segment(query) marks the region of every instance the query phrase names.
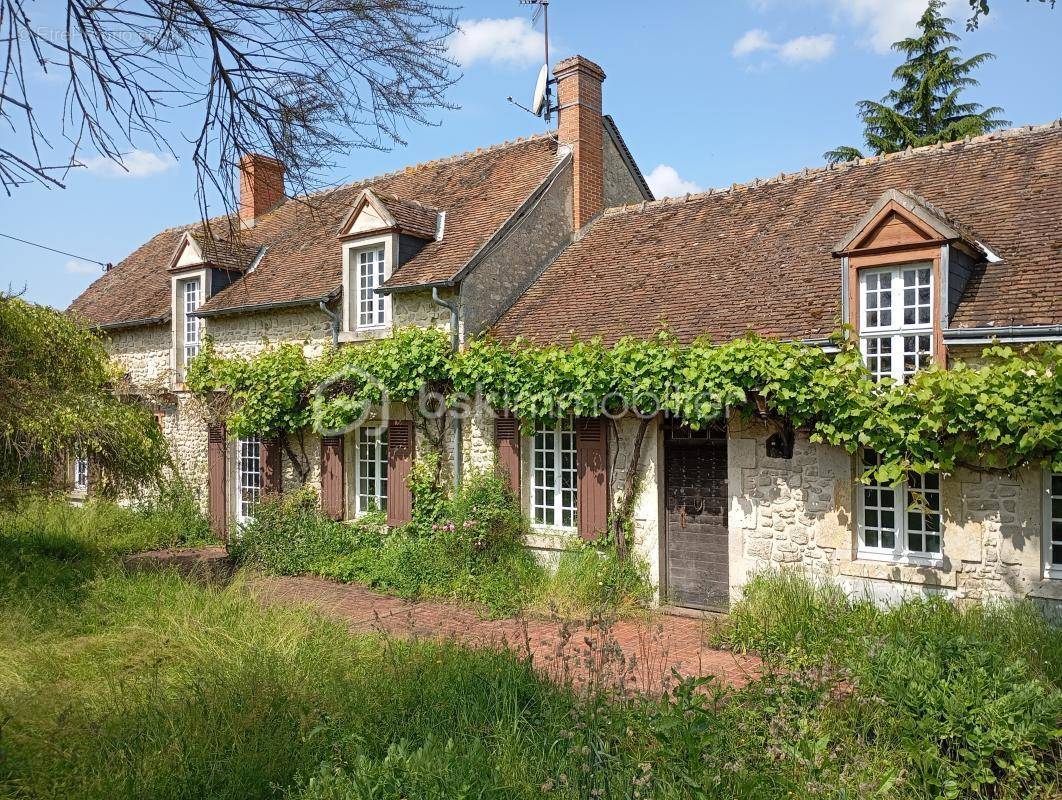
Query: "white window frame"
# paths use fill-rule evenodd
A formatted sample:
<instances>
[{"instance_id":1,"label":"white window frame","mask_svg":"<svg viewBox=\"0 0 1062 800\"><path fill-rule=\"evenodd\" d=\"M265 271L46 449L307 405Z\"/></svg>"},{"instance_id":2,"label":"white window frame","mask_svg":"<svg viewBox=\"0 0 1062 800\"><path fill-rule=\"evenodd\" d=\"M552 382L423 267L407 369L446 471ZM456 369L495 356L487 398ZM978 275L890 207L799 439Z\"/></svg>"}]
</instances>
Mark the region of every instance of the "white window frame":
<instances>
[{"instance_id":1,"label":"white window frame","mask_svg":"<svg viewBox=\"0 0 1062 800\"><path fill-rule=\"evenodd\" d=\"M181 300L183 311L183 328L182 332L183 364L187 365L199 353L201 342L201 320L193 314L203 304L203 280L197 276L182 281L180 288Z\"/></svg>"},{"instance_id":2,"label":"white window frame","mask_svg":"<svg viewBox=\"0 0 1062 800\"><path fill-rule=\"evenodd\" d=\"M935 307L934 263L929 260L880 267L860 269L858 274L860 347L866 363L877 381L888 377L900 383L919 369L930 365L935 355L934 331ZM889 306L870 308L869 297L873 293L880 299L880 290L869 287L871 280L878 281L885 275L890 277ZM889 349L890 367L886 372L877 368L874 360L878 355L874 349ZM915 319L913 323L904 322L904 311L910 307L906 303L905 290L913 291ZM913 338L915 369L907 369L905 365L906 347ZM928 288L929 297L925 303L919 302L918 293L920 288ZM928 287L918 284L919 273L923 270L928 273ZM908 275L914 275L915 285L907 288L904 282ZM869 325L868 316L879 312L877 324ZM888 313L888 324L882 324L881 315ZM928 311L928 319L923 320L920 313L923 309Z\"/></svg>"},{"instance_id":3,"label":"white window frame","mask_svg":"<svg viewBox=\"0 0 1062 800\"><path fill-rule=\"evenodd\" d=\"M193 317L188 314L186 300L186 286L190 283L198 282L198 301L194 304L197 310L209 299L211 288L211 278L209 269L200 269L175 275L171 280L171 366L176 388L180 388L189 358L186 346L188 342L188 332L194 320L197 341L196 352L201 347L203 334L206 328L205 320L199 317Z\"/></svg>"},{"instance_id":4,"label":"white window frame","mask_svg":"<svg viewBox=\"0 0 1062 800\"><path fill-rule=\"evenodd\" d=\"M532 523L536 528L562 530L575 530L578 525L578 481L577 436L573 418L569 416L552 422L536 424L531 441L531 471L530 512Z\"/></svg>"},{"instance_id":5,"label":"white window frame","mask_svg":"<svg viewBox=\"0 0 1062 800\"><path fill-rule=\"evenodd\" d=\"M908 481L892 485L859 482L857 504L858 558L922 566L941 567L944 561L943 498L943 480L939 473L932 473L925 476L911 475ZM908 514L921 515L923 527L931 513L937 517L938 551L914 550L909 547L912 534L925 536L927 529L915 530L909 528ZM876 511L878 515L878 525L873 527L880 537L882 530L891 530L893 534L893 547L878 545L867 545L868 527L866 523L868 511ZM920 494L927 504L935 499L936 507L928 512L918 509L919 499ZM936 488L916 486L912 488L910 481L921 482L935 477ZM880 501L875 505L870 505L866 502L868 493L874 493ZM884 492L892 492L892 502L882 504L880 496ZM891 514L893 523L891 527L882 524L885 514ZM860 463L863 467L870 466L866 460L869 454L863 453L860 458Z\"/></svg>"},{"instance_id":6,"label":"white window frame","mask_svg":"<svg viewBox=\"0 0 1062 800\"><path fill-rule=\"evenodd\" d=\"M258 436L235 439L234 466L235 478L234 482L235 492L234 503L235 517L238 523L247 523L253 516L254 508L261 499L263 474L262 467L261 441ZM250 495L245 497L245 490Z\"/></svg>"},{"instance_id":7,"label":"white window frame","mask_svg":"<svg viewBox=\"0 0 1062 800\"><path fill-rule=\"evenodd\" d=\"M396 263L396 255L398 248L398 235L392 233L350 240L344 244L343 253L344 264L343 275L343 331L353 336L361 332L373 336L380 335L392 326L392 299L390 294L375 295L375 300L379 305L375 307L372 324L361 324L361 313L362 291L359 268L362 253L383 251L383 276L377 270L374 276L374 287L383 283L392 276ZM382 323L379 314L382 307Z\"/></svg>"},{"instance_id":8,"label":"white window frame","mask_svg":"<svg viewBox=\"0 0 1062 800\"><path fill-rule=\"evenodd\" d=\"M1051 579L1062 579L1062 562L1054 562L1052 555L1053 532L1056 522L1060 528L1060 535L1059 542L1062 543L1062 516L1055 514L1053 510L1054 501L1062 502L1062 493L1056 494L1052 487L1053 478L1057 478L1062 482L1062 473L1053 473L1049 468L1044 470L1043 476L1044 496L1044 518L1042 532L1043 577Z\"/></svg>"},{"instance_id":9,"label":"white window frame","mask_svg":"<svg viewBox=\"0 0 1062 800\"><path fill-rule=\"evenodd\" d=\"M76 456L73 461L73 487L76 491L87 492L89 481L89 464L87 456Z\"/></svg>"},{"instance_id":10,"label":"white window frame","mask_svg":"<svg viewBox=\"0 0 1062 800\"><path fill-rule=\"evenodd\" d=\"M358 427L354 444L355 450L355 515L360 516L367 513L378 511L386 513L388 500L388 428L382 425L364 425ZM366 475L367 468L371 463L373 475ZM363 492L363 479L366 489L371 488L372 492Z\"/></svg>"}]
</instances>

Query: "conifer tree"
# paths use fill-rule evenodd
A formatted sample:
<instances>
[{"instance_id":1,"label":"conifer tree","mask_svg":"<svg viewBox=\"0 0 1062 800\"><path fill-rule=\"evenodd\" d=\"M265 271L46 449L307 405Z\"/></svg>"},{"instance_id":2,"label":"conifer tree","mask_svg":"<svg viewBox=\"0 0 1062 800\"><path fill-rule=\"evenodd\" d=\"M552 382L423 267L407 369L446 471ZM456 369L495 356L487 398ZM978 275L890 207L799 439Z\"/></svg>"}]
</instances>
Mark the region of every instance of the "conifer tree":
<instances>
[{"instance_id":1,"label":"conifer tree","mask_svg":"<svg viewBox=\"0 0 1062 800\"><path fill-rule=\"evenodd\" d=\"M996 56L985 52L964 60L956 43L961 38L949 29L954 21L942 15L944 0L931 0L918 23L918 35L893 43L892 48L905 56L905 60L893 73L893 79L900 84L880 101L864 100L857 104L865 129L865 142L875 155L981 135L1010 124L999 117L1003 110L998 107L984 108L981 104L961 101L960 96L964 90L979 85L971 73ZM831 164L864 157L856 147L842 146L823 154Z\"/></svg>"}]
</instances>

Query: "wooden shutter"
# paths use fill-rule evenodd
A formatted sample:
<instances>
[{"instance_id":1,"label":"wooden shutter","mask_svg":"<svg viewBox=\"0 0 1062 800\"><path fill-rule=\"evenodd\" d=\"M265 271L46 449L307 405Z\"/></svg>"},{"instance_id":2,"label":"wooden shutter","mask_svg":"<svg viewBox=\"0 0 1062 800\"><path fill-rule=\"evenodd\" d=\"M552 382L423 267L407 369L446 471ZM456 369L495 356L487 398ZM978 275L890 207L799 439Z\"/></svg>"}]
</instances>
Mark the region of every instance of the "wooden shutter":
<instances>
[{"instance_id":1,"label":"wooden shutter","mask_svg":"<svg viewBox=\"0 0 1062 800\"><path fill-rule=\"evenodd\" d=\"M495 441L497 453L497 464L499 471L503 476L507 475L510 486L516 498L520 499L520 481L521 477L520 456L520 435L519 426L514 416L509 412L500 412L495 421Z\"/></svg>"},{"instance_id":2,"label":"wooden shutter","mask_svg":"<svg viewBox=\"0 0 1062 800\"><path fill-rule=\"evenodd\" d=\"M388 462L387 501L387 525L398 526L408 523L412 518L412 495L409 485L409 478L414 455L414 434L412 420L394 420L389 423L387 455Z\"/></svg>"},{"instance_id":3,"label":"wooden shutter","mask_svg":"<svg viewBox=\"0 0 1062 800\"><path fill-rule=\"evenodd\" d=\"M208 509L211 528L218 537L225 540L227 531L227 523L226 500L227 496L226 483L226 432L224 424L211 424L208 428Z\"/></svg>"},{"instance_id":4,"label":"wooden shutter","mask_svg":"<svg viewBox=\"0 0 1062 800\"><path fill-rule=\"evenodd\" d=\"M281 446L279 437L262 438L260 444L260 460L262 472L262 494L276 496L282 494Z\"/></svg>"},{"instance_id":5,"label":"wooden shutter","mask_svg":"<svg viewBox=\"0 0 1062 800\"><path fill-rule=\"evenodd\" d=\"M602 418L591 418L576 420L578 493L578 529L580 537L592 540L606 530L609 507L607 471L607 426Z\"/></svg>"},{"instance_id":6,"label":"wooden shutter","mask_svg":"<svg viewBox=\"0 0 1062 800\"><path fill-rule=\"evenodd\" d=\"M344 519L344 494L343 435L334 437L322 437L321 444L321 502L322 512L327 516L336 520Z\"/></svg>"}]
</instances>

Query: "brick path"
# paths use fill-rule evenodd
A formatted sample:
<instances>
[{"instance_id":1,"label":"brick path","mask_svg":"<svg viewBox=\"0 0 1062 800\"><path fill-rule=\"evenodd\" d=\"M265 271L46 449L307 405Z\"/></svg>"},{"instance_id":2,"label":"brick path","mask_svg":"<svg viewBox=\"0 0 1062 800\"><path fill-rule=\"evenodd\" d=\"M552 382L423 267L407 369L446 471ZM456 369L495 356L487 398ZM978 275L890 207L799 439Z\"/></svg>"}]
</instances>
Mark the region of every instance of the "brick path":
<instances>
[{"instance_id":1,"label":"brick path","mask_svg":"<svg viewBox=\"0 0 1062 800\"><path fill-rule=\"evenodd\" d=\"M761 662L753 657L711 648L705 642L710 629L703 619L658 614L639 620L565 622L535 617L486 620L470 606L434 601L410 601L373 591L363 586L307 576L283 577L258 575L248 580L251 591L264 604L307 605L326 615L344 621L352 632L380 632L398 636L449 639L474 647L507 648L531 657L534 666L559 682L582 685L608 683L626 690L659 691L670 684L673 669L682 675L712 676L737 687L756 677ZM179 553L182 566L194 560L209 562L225 557L223 548L203 548ZM175 554L172 550L137 555L138 565L145 560L167 563ZM207 568L206 573L222 572Z\"/></svg>"}]
</instances>

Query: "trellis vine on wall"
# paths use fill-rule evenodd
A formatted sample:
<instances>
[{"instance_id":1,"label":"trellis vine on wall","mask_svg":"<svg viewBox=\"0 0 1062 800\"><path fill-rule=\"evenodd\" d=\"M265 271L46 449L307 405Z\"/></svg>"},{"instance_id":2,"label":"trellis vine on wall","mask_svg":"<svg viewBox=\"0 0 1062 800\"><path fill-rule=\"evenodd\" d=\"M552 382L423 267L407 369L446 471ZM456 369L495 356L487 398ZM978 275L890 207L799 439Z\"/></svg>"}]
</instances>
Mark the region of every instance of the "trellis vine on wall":
<instances>
[{"instance_id":1,"label":"trellis vine on wall","mask_svg":"<svg viewBox=\"0 0 1062 800\"><path fill-rule=\"evenodd\" d=\"M704 338L683 346L667 331L645 339L626 337L610 348L595 340L543 346L476 339L458 354L451 353L445 331L406 327L383 339L306 357L300 344L280 344L251 358L221 358L209 342L189 367L186 382L193 391L205 397L220 391L227 396L229 430L238 436L343 427L358 418L367 404L378 404L385 393L390 401L413 402L427 389L441 406L481 394L494 408L507 408L527 424L566 412L587 417L628 408L644 416L670 411L697 427L718 419L727 405L749 412L754 395L762 399L769 410L810 431L812 439L854 451L864 446L882 455L874 476L887 483L901 480L906 472L952 471L959 466L995 471L1013 471L1031 464L1049 463L1062 470L1062 346L988 347L976 368L959 363L946 370L930 367L903 384L872 381L855 346L843 335L835 337L840 351L833 356L814 346L774 341L751 335L718 345Z\"/></svg>"}]
</instances>

